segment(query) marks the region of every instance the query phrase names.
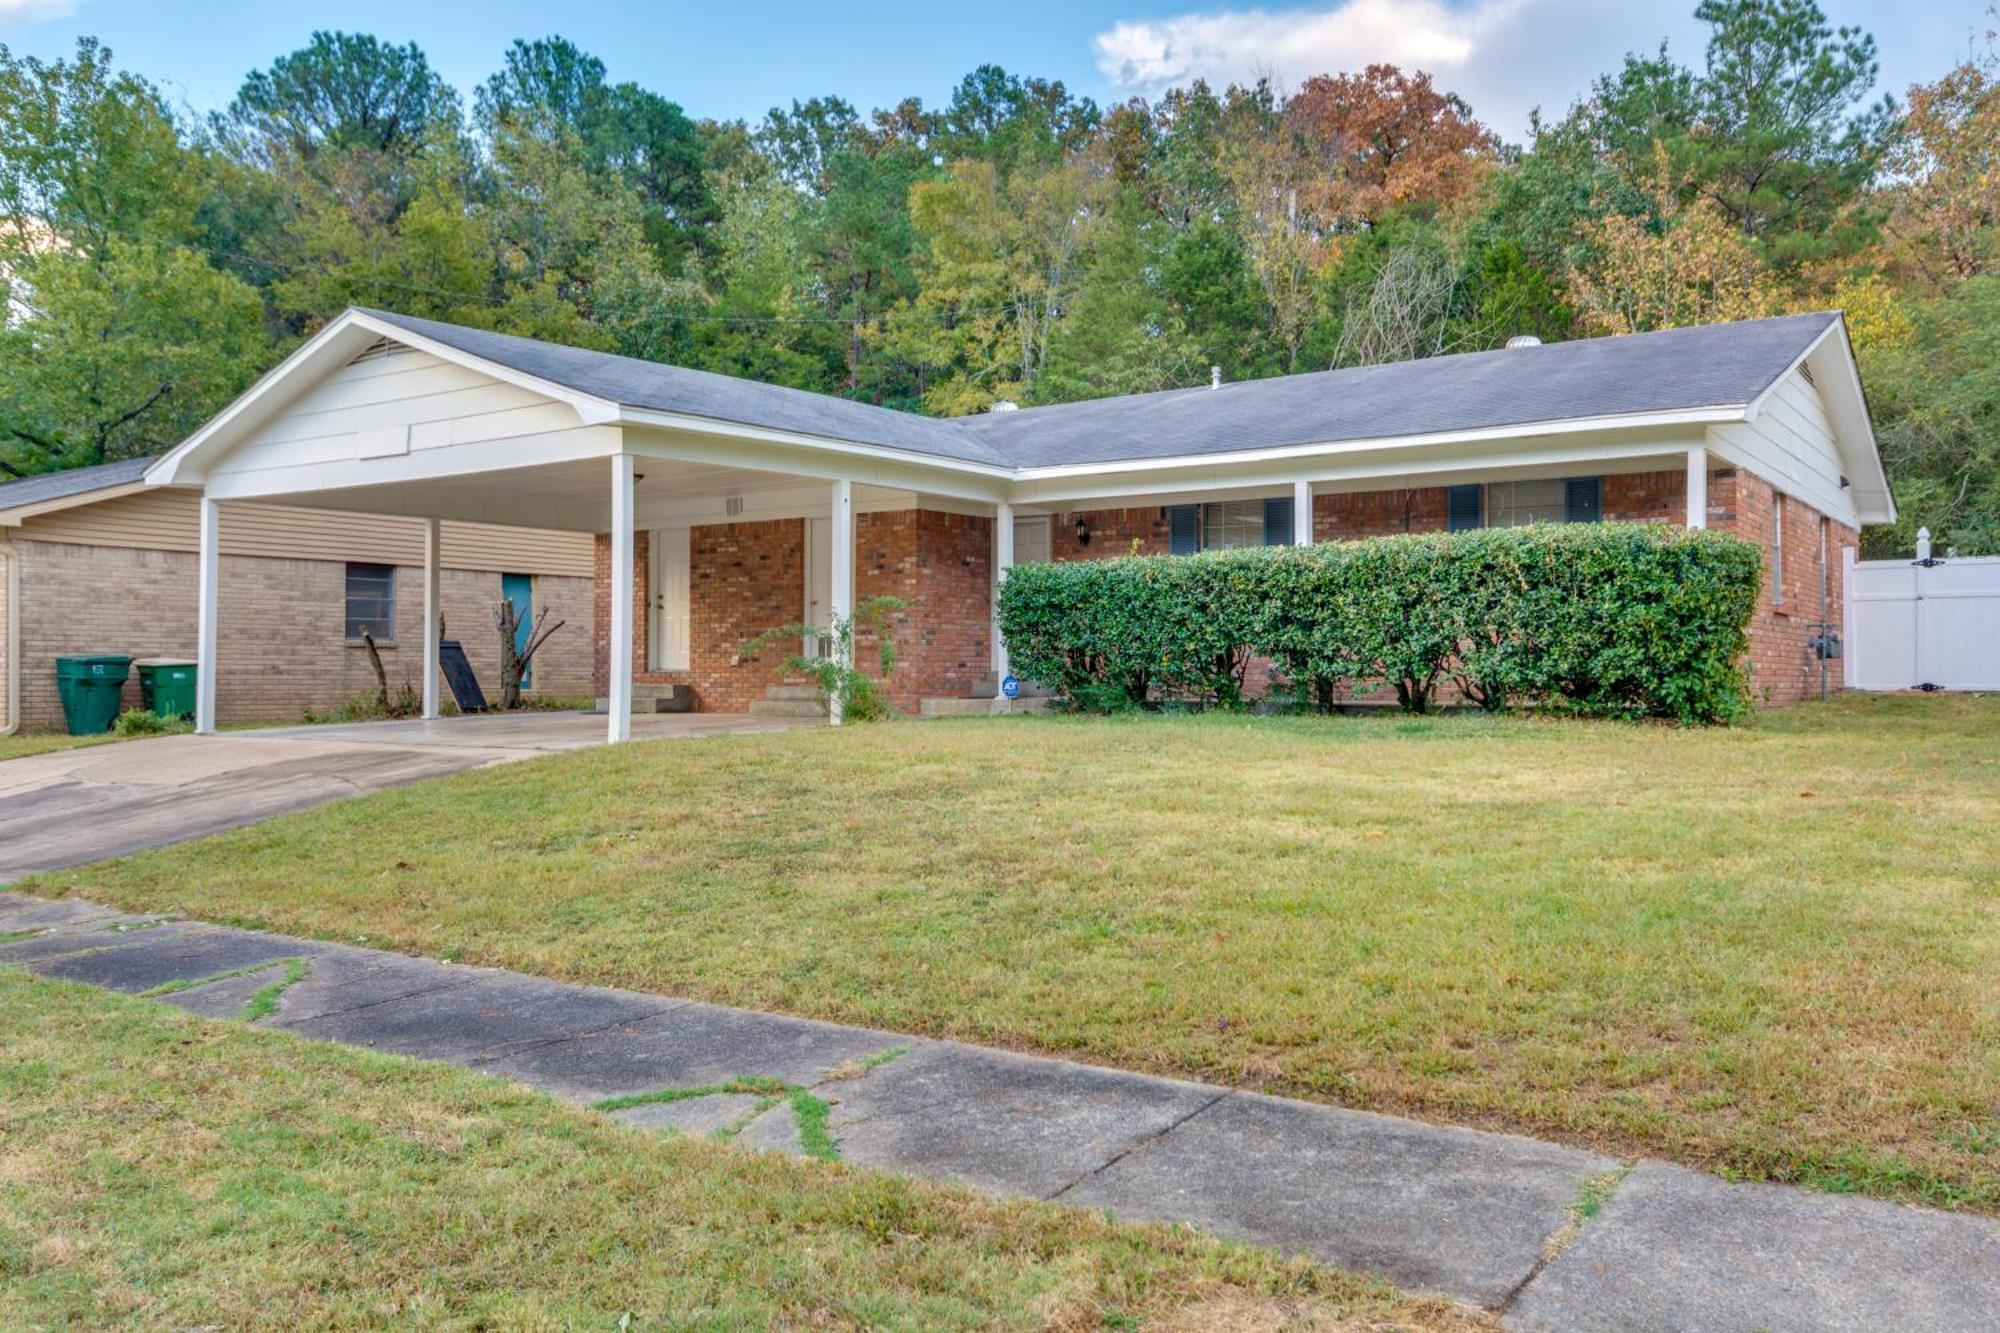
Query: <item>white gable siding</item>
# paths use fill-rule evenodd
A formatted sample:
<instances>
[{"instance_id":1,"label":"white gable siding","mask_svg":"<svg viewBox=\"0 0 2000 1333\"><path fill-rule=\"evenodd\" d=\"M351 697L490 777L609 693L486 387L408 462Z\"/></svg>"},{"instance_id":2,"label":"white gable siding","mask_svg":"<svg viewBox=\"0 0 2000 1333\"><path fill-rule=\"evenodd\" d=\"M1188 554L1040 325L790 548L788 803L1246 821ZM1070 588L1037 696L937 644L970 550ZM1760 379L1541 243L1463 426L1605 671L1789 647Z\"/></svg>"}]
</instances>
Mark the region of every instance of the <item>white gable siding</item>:
<instances>
[{"instance_id":1,"label":"white gable siding","mask_svg":"<svg viewBox=\"0 0 2000 1333\"><path fill-rule=\"evenodd\" d=\"M1843 524L1860 526L1851 493L1840 486L1842 470L1833 428L1819 392L1797 369L1793 371L1770 393L1754 421L1710 426L1709 443L1711 451Z\"/></svg>"},{"instance_id":2,"label":"white gable siding","mask_svg":"<svg viewBox=\"0 0 2000 1333\"><path fill-rule=\"evenodd\" d=\"M581 425L573 407L420 351L398 348L385 354L374 349L334 372L249 435L210 470L216 476L408 456L477 442L584 439L603 429Z\"/></svg>"}]
</instances>

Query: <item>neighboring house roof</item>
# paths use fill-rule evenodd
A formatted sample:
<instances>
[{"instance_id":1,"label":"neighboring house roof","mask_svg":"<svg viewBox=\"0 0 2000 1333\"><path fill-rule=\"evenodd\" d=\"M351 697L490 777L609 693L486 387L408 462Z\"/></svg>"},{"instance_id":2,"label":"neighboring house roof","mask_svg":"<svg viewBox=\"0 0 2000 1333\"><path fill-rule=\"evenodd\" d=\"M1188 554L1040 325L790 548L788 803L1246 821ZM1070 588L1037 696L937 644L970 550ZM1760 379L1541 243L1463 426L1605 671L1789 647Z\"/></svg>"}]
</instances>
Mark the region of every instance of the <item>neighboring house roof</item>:
<instances>
[{"instance_id":1,"label":"neighboring house roof","mask_svg":"<svg viewBox=\"0 0 2000 1333\"><path fill-rule=\"evenodd\" d=\"M1391 363L945 419L926 417L795 389L379 311L366 311L377 319L497 364L624 406L800 432L968 462L1027 468L1166 458L1575 420L1739 406L1754 402L1841 318L1827 312Z\"/></svg>"},{"instance_id":2,"label":"neighboring house roof","mask_svg":"<svg viewBox=\"0 0 2000 1333\"><path fill-rule=\"evenodd\" d=\"M141 482L146 471L156 459L144 457L35 475L0 485L0 513L35 506L42 506L114 487L132 486Z\"/></svg>"}]
</instances>

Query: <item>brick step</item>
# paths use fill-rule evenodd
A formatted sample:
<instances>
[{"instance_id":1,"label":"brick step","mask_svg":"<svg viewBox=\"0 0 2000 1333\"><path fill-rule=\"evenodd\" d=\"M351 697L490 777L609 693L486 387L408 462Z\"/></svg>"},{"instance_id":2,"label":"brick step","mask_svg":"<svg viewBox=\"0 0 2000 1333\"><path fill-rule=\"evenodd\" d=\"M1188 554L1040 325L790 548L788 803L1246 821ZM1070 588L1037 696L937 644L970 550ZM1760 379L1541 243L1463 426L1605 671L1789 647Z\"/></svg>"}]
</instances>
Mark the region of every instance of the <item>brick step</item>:
<instances>
[{"instance_id":1,"label":"brick step","mask_svg":"<svg viewBox=\"0 0 2000 1333\"><path fill-rule=\"evenodd\" d=\"M692 699L690 687L683 685L650 687L634 687L630 708L633 714L683 713L692 711ZM593 710L600 713L609 712L609 699L605 696L596 696Z\"/></svg>"},{"instance_id":2,"label":"brick step","mask_svg":"<svg viewBox=\"0 0 2000 1333\"><path fill-rule=\"evenodd\" d=\"M780 683L768 687L765 696L769 700L803 700L816 702L818 697L818 687L808 683Z\"/></svg>"}]
</instances>

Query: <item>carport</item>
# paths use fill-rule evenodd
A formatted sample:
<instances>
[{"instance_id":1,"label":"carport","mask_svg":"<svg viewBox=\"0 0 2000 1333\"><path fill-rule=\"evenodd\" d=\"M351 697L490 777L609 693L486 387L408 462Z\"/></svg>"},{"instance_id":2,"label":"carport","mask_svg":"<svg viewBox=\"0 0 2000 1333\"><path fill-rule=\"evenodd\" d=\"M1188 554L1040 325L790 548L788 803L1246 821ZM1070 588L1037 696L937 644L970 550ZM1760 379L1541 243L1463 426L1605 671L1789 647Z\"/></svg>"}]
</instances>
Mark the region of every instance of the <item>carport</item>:
<instances>
[{"instance_id":1,"label":"carport","mask_svg":"<svg viewBox=\"0 0 2000 1333\"><path fill-rule=\"evenodd\" d=\"M846 443L842 437L880 434L885 414L856 404L669 368L676 402L710 408L715 416L634 404L643 387L619 381L597 354L350 309L146 473L147 484L200 488L196 731L216 730L219 624L230 614L220 595L220 512L230 502L250 500L424 519L424 662L437 663L440 636L440 530L447 520L608 534L608 612L598 632L607 656L608 740L630 738L636 632L634 539L642 524L696 502L825 515L829 527L828 612L843 617L853 610L854 509L884 495L942 497L950 503L988 505L1001 497L1008 470L968 460L916 456L896 443ZM440 717L440 673L423 671L422 718Z\"/></svg>"}]
</instances>

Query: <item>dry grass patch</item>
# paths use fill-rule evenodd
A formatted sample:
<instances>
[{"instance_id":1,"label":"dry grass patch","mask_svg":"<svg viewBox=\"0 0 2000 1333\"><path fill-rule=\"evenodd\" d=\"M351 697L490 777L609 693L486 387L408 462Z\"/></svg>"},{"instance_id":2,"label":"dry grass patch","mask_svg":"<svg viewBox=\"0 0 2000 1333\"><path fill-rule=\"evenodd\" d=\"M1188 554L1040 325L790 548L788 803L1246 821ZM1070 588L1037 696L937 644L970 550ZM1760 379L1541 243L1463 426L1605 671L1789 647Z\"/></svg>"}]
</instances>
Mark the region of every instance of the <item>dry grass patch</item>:
<instances>
[{"instance_id":1,"label":"dry grass patch","mask_svg":"<svg viewBox=\"0 0 2000 1333\"><path fill-rule=\"evenodd\" d=\"M9 1034L0 1072L0 1325L9 1328L259 1329L460 1328L629 1328L1188 1328L1189 1312L1227 1310L1240 1328L1492 1330L1492 1320L1441 1301L1401 1299L1377 1285L1167 1227L1131 1227L1073 1209L987 1201L963 1190L638 1131L480 1075L187 1017L165 1007L0 969L0 1028Z\"/></svg>"},{"instance_id":2,"label":"dry grass patch","mask_svg":"<svg viewBox=\"0 0 2000 1333\"><path fill-rule=\"evenodd\" d=\"M993 719L636 744L461 775L42 881L48 890L543 973L1064 1055L1454 1122L1499 1126L1763 1178L2000 1211L2000 798L2000 698L1856 698L1767 715L1731 731L1494 719Z\"/></svg>"}]
</instances>

